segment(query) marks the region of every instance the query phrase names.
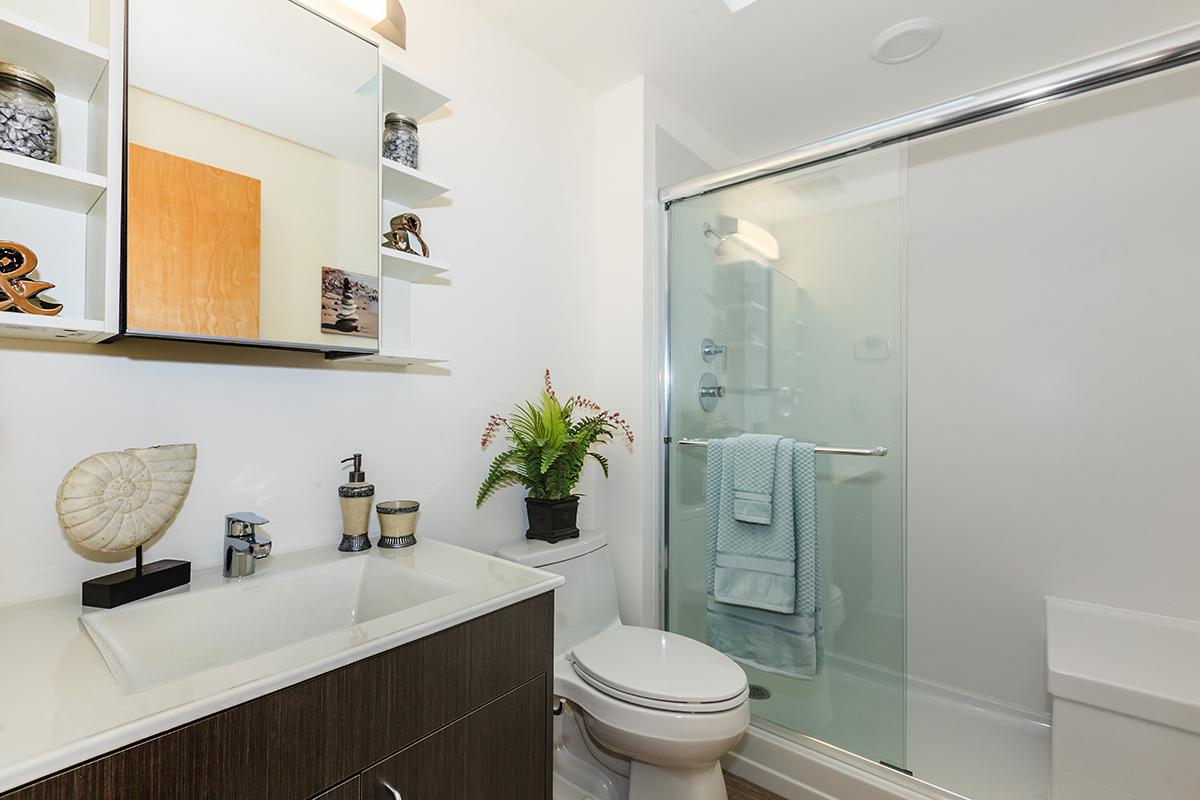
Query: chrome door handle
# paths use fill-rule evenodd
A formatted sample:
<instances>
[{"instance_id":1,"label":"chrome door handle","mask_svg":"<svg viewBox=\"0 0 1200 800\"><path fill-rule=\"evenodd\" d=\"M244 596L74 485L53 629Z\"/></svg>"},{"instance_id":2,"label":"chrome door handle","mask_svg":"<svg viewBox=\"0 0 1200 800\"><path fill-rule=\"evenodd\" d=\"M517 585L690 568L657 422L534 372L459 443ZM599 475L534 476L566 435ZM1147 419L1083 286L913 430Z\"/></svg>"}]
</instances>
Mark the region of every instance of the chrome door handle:
<instances>
[{"instance_id":1,"label":"chrome door handle","mask_svg":"<svg viewBox=\"0 0 1200 800\"><path fill-rule=\"evenodd\" d=\"M379 786L380 786L389 793L390 800L403 800L403 798L399 790L398 790L386 781L381 779L379 782Z\"/></svg>"}]
</instances>

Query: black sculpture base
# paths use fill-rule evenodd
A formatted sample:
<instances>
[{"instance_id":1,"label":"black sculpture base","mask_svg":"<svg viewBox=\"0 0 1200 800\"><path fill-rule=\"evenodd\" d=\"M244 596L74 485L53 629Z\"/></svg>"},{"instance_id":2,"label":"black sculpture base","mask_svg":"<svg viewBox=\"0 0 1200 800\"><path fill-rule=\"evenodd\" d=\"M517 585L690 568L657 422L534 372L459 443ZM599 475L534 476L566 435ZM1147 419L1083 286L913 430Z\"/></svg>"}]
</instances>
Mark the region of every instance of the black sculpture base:
<instances>
[{"instance_id":1,"label":"black sculpture base","mask_svg":"<svg viewBox=\"0 0 1200 800\"><path fill-rule=\"evenodd\" d=\"M190 562L178 560L162 560L146 565L142 565L142 549L137 547L137 565L133 568L85 581L82 585L82 605L97 608L114 608L162 592L188 584L190 580Z\"/></svg>"},{"instance_id":2,"label":"black sculpture base","mask_svg":"<svg viewBox=\"0 0 1200 800\"><path fill-rule=\"evenodd\" d=\"M338 550L344 552L358 552L370 549L372 546L367 533L353 535L343 534Z\"/></svg>"}]
</instances>

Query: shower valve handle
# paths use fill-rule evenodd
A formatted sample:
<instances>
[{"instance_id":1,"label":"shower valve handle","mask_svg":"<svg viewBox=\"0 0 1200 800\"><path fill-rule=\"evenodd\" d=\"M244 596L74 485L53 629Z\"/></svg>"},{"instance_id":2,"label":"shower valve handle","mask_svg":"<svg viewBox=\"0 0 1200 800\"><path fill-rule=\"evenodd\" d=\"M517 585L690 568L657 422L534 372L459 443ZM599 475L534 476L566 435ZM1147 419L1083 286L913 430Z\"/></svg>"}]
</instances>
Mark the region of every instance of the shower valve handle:
<instances>
[{"instance_id":1,"label":"shower valve handle","mask_svg":"<svg viewBox=\"0 0 1200 800\"><path fill-rule=\"evenodd\" d=\"M725 345L717 345L712 338L705 338L702 342L701 351L702 357L705 363L711 363L715 360L717 356L721 356L721 370L727 370L728 366L728 347Z\"/></svg>"}]
</instances>

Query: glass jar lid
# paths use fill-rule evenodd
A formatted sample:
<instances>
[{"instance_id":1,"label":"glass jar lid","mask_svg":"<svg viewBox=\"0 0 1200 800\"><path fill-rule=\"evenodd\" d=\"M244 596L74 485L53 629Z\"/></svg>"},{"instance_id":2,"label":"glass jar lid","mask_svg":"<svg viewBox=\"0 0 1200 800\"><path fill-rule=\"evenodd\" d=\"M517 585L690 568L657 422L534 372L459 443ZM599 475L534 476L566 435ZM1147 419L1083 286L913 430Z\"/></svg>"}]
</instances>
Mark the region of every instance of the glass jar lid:
<instances>
[{"instance_id":1,"label":"glass jar lid","mask_svg":"<svg viewBox=\"0 0 1200 800\"><path fill-rule=\"evenodd\" d=\"M400 124L405 125L417 131L417 121L409 116L393 112L386 114L385 121L386 125Z\"/></svg>"},{"instance_id":2,"label":"glass jar lid","mask_svg":"<svg viewBox=\"0 0 1200 800\"><path fill-rule=\"evenodd\" d=\"M52 82L43 76L33 71L15 64L0 61L0 80L9 79L26 85L49 96L51 100L55 100L55 88Z\"/></svg>"}]
</instances>

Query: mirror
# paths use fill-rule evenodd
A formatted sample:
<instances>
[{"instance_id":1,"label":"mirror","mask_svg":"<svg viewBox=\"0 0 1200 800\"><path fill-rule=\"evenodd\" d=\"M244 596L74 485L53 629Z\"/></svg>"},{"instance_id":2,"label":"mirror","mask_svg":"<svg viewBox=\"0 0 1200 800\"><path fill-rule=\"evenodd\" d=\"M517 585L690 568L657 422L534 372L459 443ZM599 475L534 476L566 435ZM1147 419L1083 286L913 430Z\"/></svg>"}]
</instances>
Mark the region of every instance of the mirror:
<instances>
[{"instance_id":1,"label":"mirror","mask_svg":"<svg viewBox=\"0 0 1200 800\"><path fill-rule=\"evenodd\" d=\"M342 352L377 351L379 323L379 56L374 45L291 0L128 0L128 156L124 331L131 335L245 343Z\"/></svg>"}]
</instances>

